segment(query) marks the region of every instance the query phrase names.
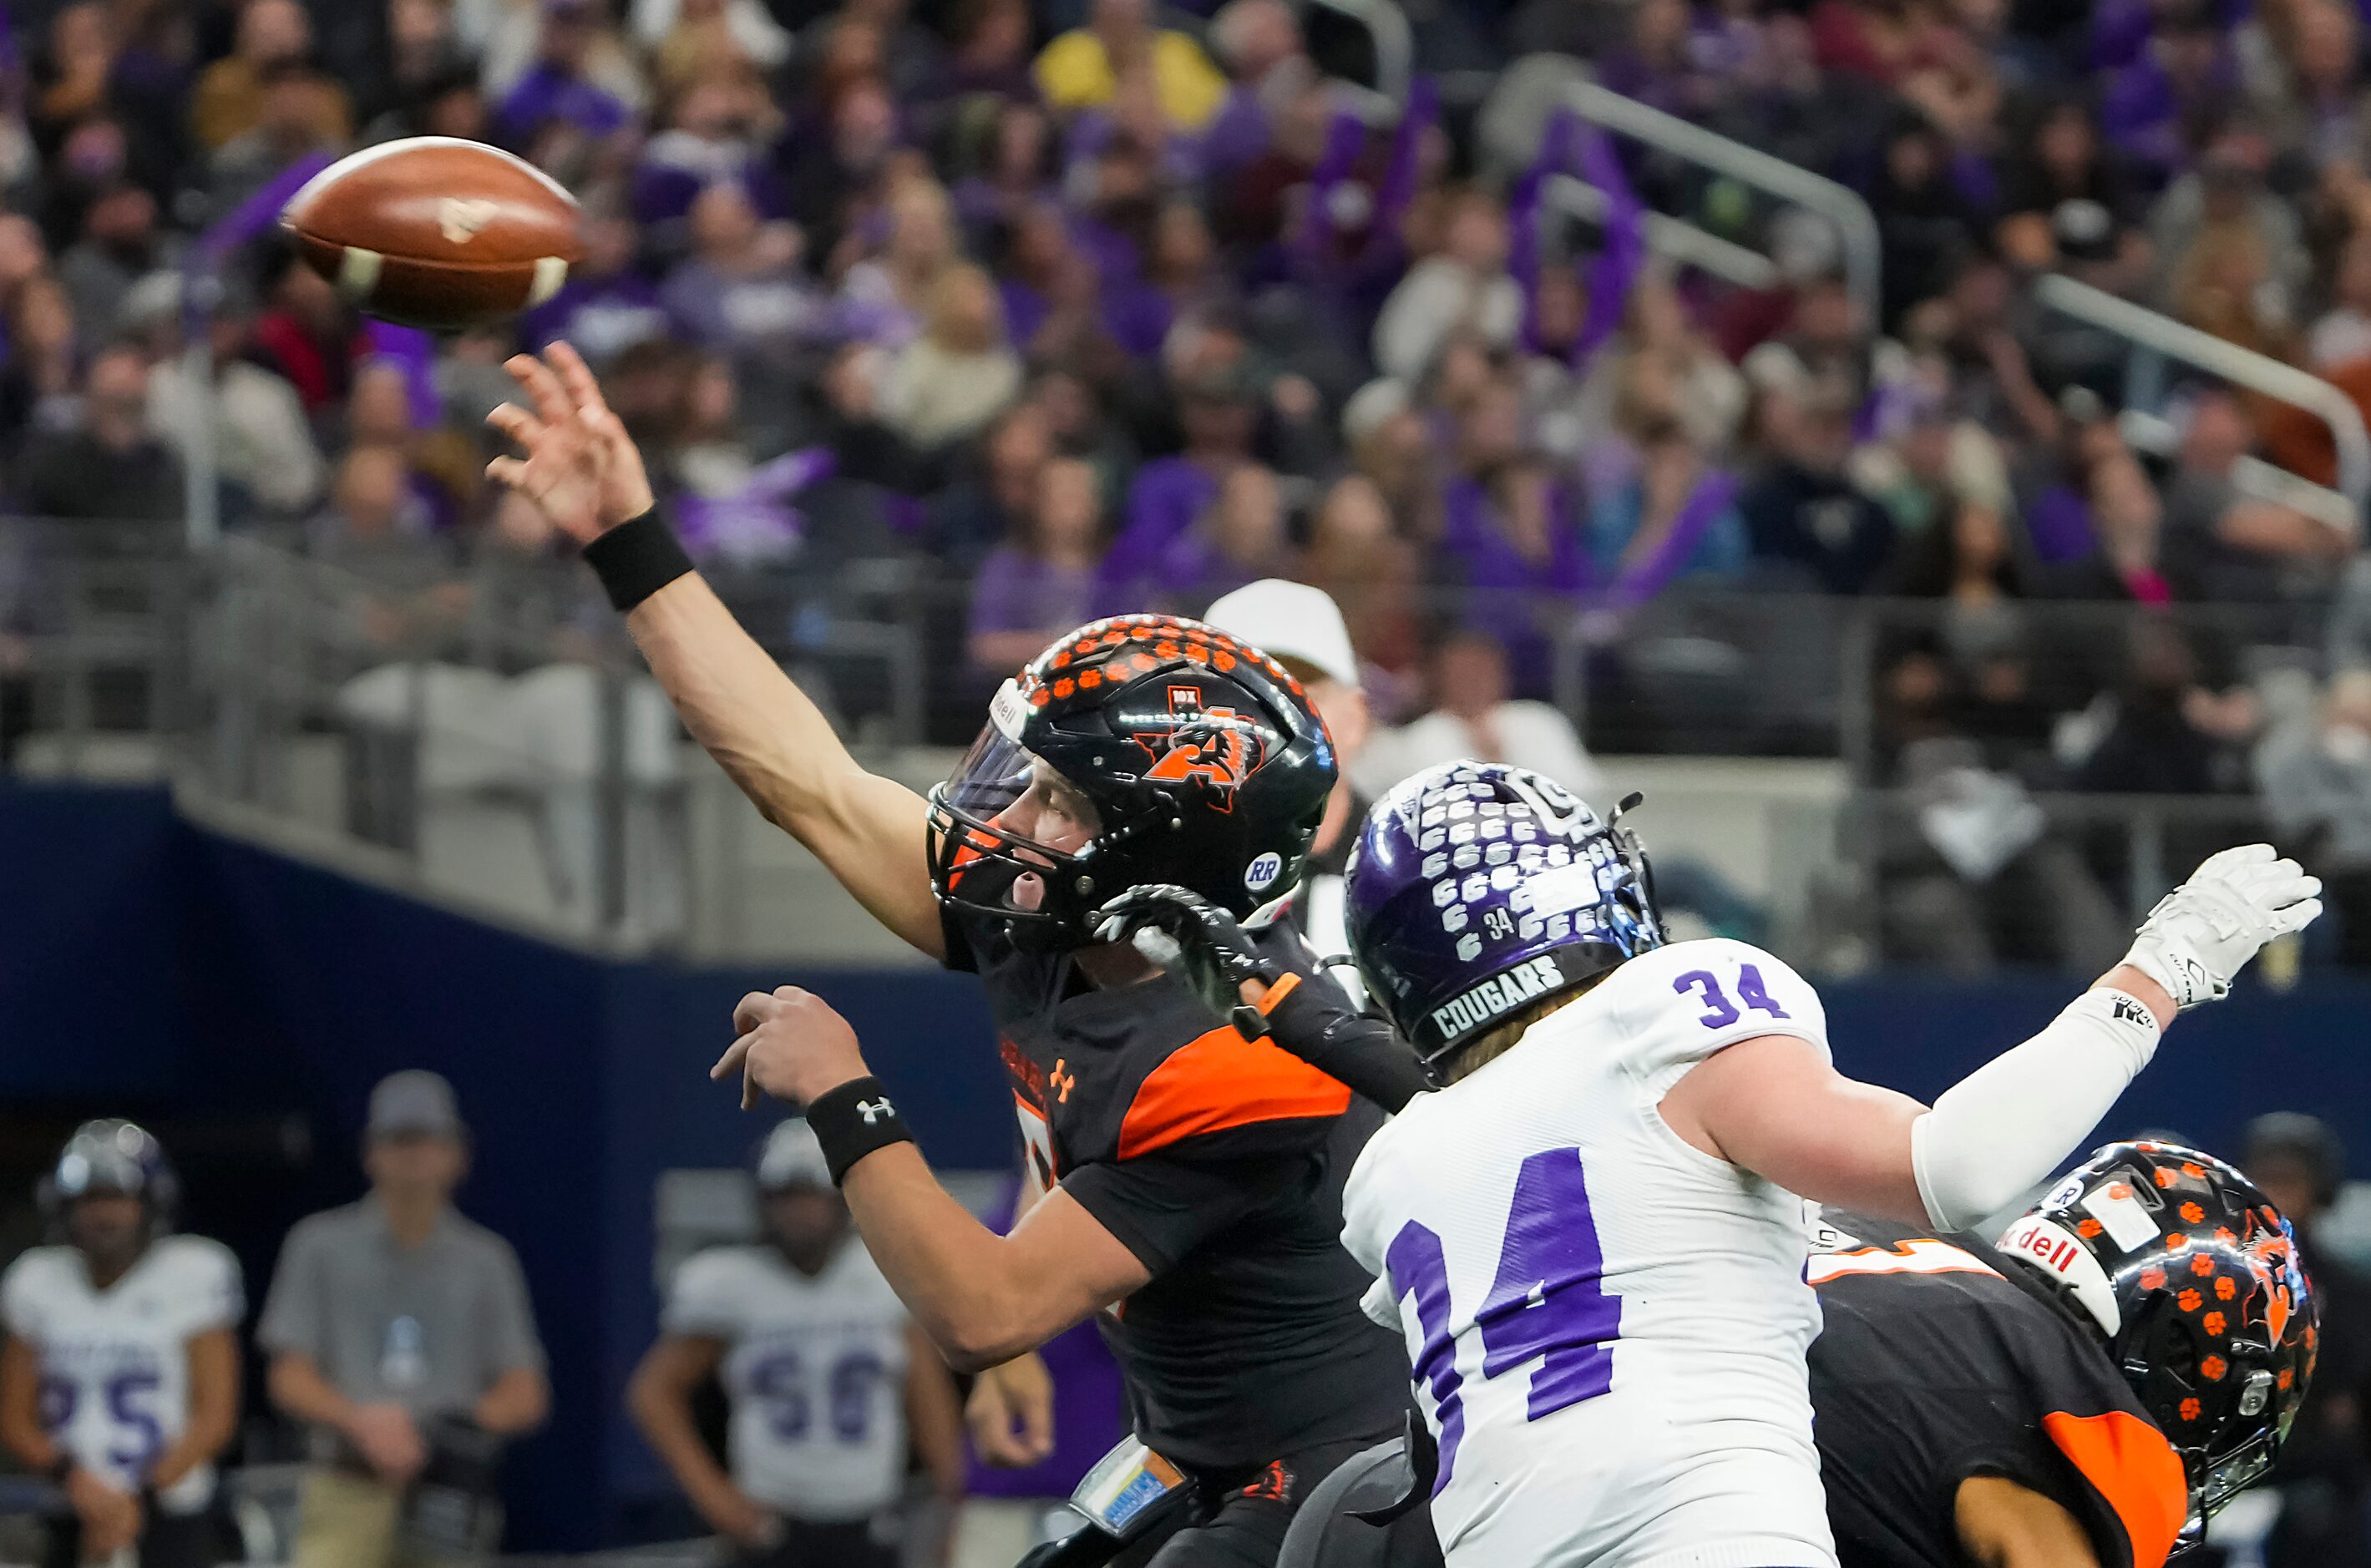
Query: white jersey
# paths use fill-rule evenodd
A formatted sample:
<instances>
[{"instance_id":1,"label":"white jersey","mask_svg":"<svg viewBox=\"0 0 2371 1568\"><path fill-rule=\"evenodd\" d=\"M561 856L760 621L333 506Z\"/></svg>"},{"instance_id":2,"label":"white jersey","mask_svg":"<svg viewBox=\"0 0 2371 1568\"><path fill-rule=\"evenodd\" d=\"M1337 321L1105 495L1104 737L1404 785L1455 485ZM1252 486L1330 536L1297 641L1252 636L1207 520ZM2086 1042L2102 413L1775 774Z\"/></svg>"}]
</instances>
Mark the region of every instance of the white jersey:
<instances>
[{"instance_id":1,"label":"white jersey","mask_svg":"<svg viewBox=\"0 0 2371 1568\"><path fill-rule=\"evenodd\" d=\"M1347 1182L1345 1245L1381 1279L1367 1297L1371 1314L1405 1332L1420 1399L1442 1451L1433 1516L1452 1568L1829 1568L1835 1562L1813 1447L1805 1355L1821 1324L1816 1297L1805 1282L1808 1205L1783 1189L1688 1145L1660 1117L1660 1101L1691 1067L1727 1045L1766 1033L1802 1037L1826 1054L1823 1009L1811 987L1779 960L1742 942L1715 940L1674 944L1627 961L1588 993L1532 1026L1518 1047L1449 1090L1418 1097L1371 1140ZM1516 979L1472 1002L1487 1015L1511 1010L1539 990Z\"/></svg>"},{"instance_id":2,"label":"white jersey","mask_svg":"<svg viewBox=\"0 0 2371 1568\"><path fill-rule=\"evenodd\" d=\"M230 1251L215 1241L194 1237L168 1235L151 1243L129 1271L104 1291L94 1290L80 1252L68 1246L39 1246L19 1255L0 1278L0 1322L32 1350L38 1366L40 1411L44 1428L79 1464L128 1491L142 1486L150 1465L183 1435L189 1422L189 1340L214 1329L236 1329L245 1310L239 1269ZM199 1466L159 1497L165 1511L183 1514L203 1508L213 1496L214 1478L211 1466Z\"/></svg>"},{"instance_id":3,"label":"white jersey","mask_svg":"<svg viewBox=\"0 0 2371 1568\"><path fill-rule=\"evenodd\" d=\"M908 1451L904 1393L908 1366L907 1313L859 1239L850 1234L818 1276L807 1277L769 1246L729 1247L704 1251L685 1262L677 1273L663 1320L668 1333L726 1342L721 1378L731 1404L728 1444L732 1478L751 1499L795 1517L824 1522L868 1517L894 1501L901 1492Z\"/></svg>"}]
</instances>

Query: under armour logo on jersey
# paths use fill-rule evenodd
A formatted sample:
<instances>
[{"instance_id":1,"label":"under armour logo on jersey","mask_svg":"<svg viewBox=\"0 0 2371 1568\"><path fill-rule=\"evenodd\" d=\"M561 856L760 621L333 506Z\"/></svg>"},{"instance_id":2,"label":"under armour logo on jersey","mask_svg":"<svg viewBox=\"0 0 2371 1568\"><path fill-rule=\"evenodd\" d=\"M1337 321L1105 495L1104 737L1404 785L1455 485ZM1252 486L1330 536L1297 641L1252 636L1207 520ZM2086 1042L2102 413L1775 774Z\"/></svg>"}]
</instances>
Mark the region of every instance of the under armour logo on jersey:
<instances>
[{"instance_id":1,"label":"under armour logo on jersey","mask_svg":"<svg viewBox=\"0 0 2371 1568\"><path fill-rule=\"evenodd\" d=\"M1058 1058L1054 1067L1048 1075L1048 1084L1056 1090L1058 1101L1066 1104L1070 1095L1077 1081L1075 1076L1066 1073L1064 1060Z\"/></svg>"},{"instance_id":2,"label":"under armour logo on jersey","mask_svg":"<svg viewBox=\"0 0 2371 1568\"><path fill-rule=\"evenodd\" d=\"M872 1101L860 1101L855 1108L868 1126L874 1124L881 1117L895 1114L894 1105L885 1098Z\"/></svg>"}]
</instances>

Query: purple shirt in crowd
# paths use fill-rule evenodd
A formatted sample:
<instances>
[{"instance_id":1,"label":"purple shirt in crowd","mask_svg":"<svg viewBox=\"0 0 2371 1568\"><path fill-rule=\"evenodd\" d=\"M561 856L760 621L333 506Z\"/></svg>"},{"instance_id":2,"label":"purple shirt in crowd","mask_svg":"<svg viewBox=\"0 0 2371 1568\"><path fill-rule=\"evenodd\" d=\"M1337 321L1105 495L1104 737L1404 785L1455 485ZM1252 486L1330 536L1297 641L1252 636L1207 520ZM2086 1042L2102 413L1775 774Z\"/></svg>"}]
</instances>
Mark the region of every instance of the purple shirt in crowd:
<instances>
[{"instance_id":1,"label":"purple shirt in crowd","mask_svg":"<svg viewBox=\"0 0 2371 1568\"><path fill-rule=\"evenodd\" d=\"M496 111L495 121L513 146L527 145L547 123L561 120L595 136L606 136L626 126L631 116L625 104L597 85L565 74L541 62L522 76Z\"/></svg>"},{"instance_id":2,"label":"purple shirt in crowd","mask_svg":"<svg viewBox=\"0 0 2371 1568\"><path fill-rule=\"evenodd\" d=\"M1219 497L1220 481L1201 467L1183 455L1156 458L1139 467L1127 500L1125 525L1109 549L1097 574L1097 607L1100 613L1126 613L1103 607L1141 597L1161 570L1164 554Z\"/></svg>"},{"instance_id":3,"label":"purple shirt in crowd","mask_svg":"<svg viewBox=\"0 0 2371 1568\"><path fill-rule=\"evenodd\" d=\"M990 552L981 562L973 584L969 626L972 634L1044 630L1048 639L1088 621L1096 585L1093 568L1059 566L1021 548L1006 544Z\"/></svg>"}]
</instances>

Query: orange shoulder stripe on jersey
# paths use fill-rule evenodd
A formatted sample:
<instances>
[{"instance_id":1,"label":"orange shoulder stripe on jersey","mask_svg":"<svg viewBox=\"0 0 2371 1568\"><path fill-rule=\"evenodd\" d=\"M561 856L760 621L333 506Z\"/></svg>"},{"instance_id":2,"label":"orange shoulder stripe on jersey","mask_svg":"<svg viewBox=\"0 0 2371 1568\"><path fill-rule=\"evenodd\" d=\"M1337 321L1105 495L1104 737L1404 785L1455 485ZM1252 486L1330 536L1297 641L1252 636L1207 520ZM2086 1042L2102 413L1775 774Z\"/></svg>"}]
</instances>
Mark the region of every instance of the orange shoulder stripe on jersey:
<instances>
[{"instance_id":1,"label":"orange shoulder stripe on jersey","mask_svg":"<svg viewBox=\"0 0 2371 1568\"><path fill-rule=\"evenodd\" d=\"M2164 1436L2145 1420L2123 1411L2086 1417L2054 1411L2044 1415L2041 1423L2050 1438L2109 1504L2121 1520L2131 1546L2134 1568L2162 1568L2188 1516L2188 1488L2182 1463Z\"/></svg>"},{"instance_id":2,"label":"orange shoulder stripe on jersey","mask_svg":"<svg viewBox=\"0 0 2371 1568\"><path fill-rule=\"evenodd\" d=\"M1123 1119L1117 1151L1121 1159L1132 1159L1193 1136L1271 1121L1337 1115L1348 1106L1352 1091L1337 1081L1267 1041L1249 1042L1231 1024L1207 1032L1171 1055L1144 1079Z\"/></svg>"}]
</instances>

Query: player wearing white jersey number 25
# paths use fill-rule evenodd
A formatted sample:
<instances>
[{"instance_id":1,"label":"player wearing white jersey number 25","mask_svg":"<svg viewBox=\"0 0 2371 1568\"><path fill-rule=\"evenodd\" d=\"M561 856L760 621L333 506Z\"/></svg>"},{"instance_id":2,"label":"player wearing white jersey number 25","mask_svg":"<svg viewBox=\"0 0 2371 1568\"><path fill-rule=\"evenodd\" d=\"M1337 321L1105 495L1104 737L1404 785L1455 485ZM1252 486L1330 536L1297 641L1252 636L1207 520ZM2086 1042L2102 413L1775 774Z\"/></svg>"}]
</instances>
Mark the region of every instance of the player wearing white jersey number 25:
<instances>
[{"instance_id":1,"label":"player wearing white jersey number 25","mask_svg":"<svg viewBox=\"0 0 2371 1568\"><path fill-rule=\"evenodd\" d=\"M1349 935L1361 974L1439 1091L1415 1094L1367 1147L1347 1182L1345 1245L1379 1277L1369 1310L1404 1331L1438 1454L1433 1517L1452 1568L1829 1568L1835 1561L1819 1484L1804 1356L1819 1328L1803 1200L1956 1230L2007 1206L2075 1149L2152 1054L2179 1009L2219 996L2264 942L2315 917L2319 883L2261 845L2217 854L2153 911L2126 959L2037 1035L1979 1069L1927 1107L1835 1072L1818 994L1778 958L1730 940L1666 943L1637 839L1549 780L1518 768L1464 762L1418 774L1372 809L1348 872ZM1178 938L1189 973L1228 981L1278 1043L1316 1061L1355 1062L1340 1026L1313 1032L1207 918L1160 914L1141 898L1135 917ZM1394 1100L1393 1083L1353 1085Z\"/></svg>"},{"instance_id":2,"label":"player wearing white jersey number 25","mask_svg":"<svg viewBox=\"0 0 2371 1568\"><path fill-rule=\"evenodd\" d=\"M755 1173L764 1239L755 1245L713 1249L692 1257L678 1269L663 1316L663 1334L636 1372L628 1396L638 1424L737 1562L798 1568L886 1568L900 1562L896 1513L904 1490L910 1439L947 1504L962 1494L960 1416L953 1379L853 1233L813 1131L795 1119L779 1124L758 1149ZM689 1396L711 1375L720 1378L729 1402L729 1475L719 1468L697 1434Z\"/></svg>"},{"instance_id":3,"label":"player wearing white jersey number 25","mask_svg":"<svg viewBox=\"0 0 2371 1568\"><path fill-rule=\"evenodd\" d=\"M52 1519L46 1565L136 1561L144 1568L202 1568L217 1560L214 1461L235 1434L238 1378L235 1336L245 1308L239 1269L230 1251L213 1240L170 1234L179 1184L155 1137L128 1122L87 1123L71 1136L40 1190L40 1207L58 1241L23 1252L0 1277L0 1319L7 1331L0 1355L0 1438L22 1465L56 1482L66 1507Z\"/></svg>"}]
</instances>

